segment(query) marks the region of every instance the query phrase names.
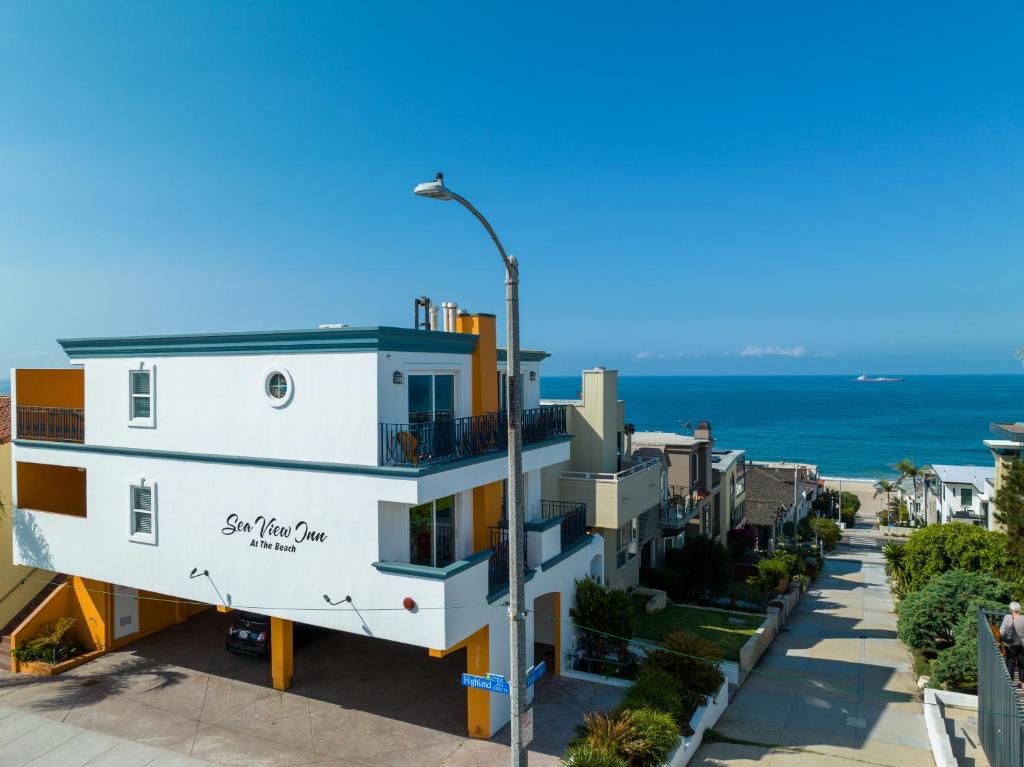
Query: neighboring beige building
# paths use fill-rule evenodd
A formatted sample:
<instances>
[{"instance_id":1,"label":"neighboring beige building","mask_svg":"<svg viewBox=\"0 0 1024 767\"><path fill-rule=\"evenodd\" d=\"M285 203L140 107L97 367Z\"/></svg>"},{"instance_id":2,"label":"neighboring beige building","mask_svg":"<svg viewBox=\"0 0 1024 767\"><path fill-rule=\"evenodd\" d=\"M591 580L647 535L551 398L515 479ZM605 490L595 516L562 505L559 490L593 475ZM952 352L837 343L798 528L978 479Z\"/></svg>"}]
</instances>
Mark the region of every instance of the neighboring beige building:
<instances>
[{"instance_id":1,"label":"neighboring beige building","mask_svg":"<svg viewBox=\"0 0 1024 767\"><path fill-rule=\"evenodd\" d=\"M1014 423L990 423L990 430L1000 439L986 440L982 441L992 451L995 467L995 476L990 495L992 499L1002 486L1006 470L1012 461L1024 459L1024 421ZM992 512L989 516L989 529L996 530L1004 530L1004 526L995 521L995 507L992 503Z\"/></svg>"},{"instance_id":2,"label":"neighboring beige building","mask_svg":"<svg viewBox=\"0 0 1024 767\"><path fill-rule=\"evenodd\" d=\"M628 588L639 584L640 552L656 539L659 528L657 523L662 493L662 464L658 458L637 458L632 455L630 431L624 419L624 405L617 395L617 371L598 368L583 371L580 400L544 400L543 404L567 404L567 432L573 436L570 461L542 470L541 498L586 505L587 525L603 536L605 543L605 582L611 586Z\"/></svg>"},{"instance_id":3,"label":"neighboring beige building","mask_svg":"<svg viewBox=\"0 0 1024 767\"><path fill-rule=\"evenodd\" d=\"M11 396L4 395L0 397L0 644L9 632L8 623L23 610L54 576L52 572L13 564L13 534L12 527L13 511L11 439L12 429ZM0 657L0 668L7 669L8 657Z\"/></svg>"},{"instance_id":4,"label":"neighboring beige building","mask_svg":"<svg viewBox=\"0 0 1024 767\"><path fill-rule=\"evenodd\" d=\"M681 515L679 531L688 535L704 534L712 536L716 528L715 515L717 488L713 471L712 449L714 443L710 423L701 421L692 436L668 432L637 432L632 439L636 456L659 457L664 463L666 474L666 497L676 503ZM663 524L664 548L679 547L682 542L674 540L673 529L667 519Z\"/></svg>"},{"instance_id":5,"label":"neighboring beige building","mask_svg":"<svg viewBox=\"0 0 1024 767\"><path fill-rule=\"evenodd\" d=\"M741 525L745 515L745 502L746 498L745 481L746 469L745 452L741 450L712 450L712 463L713 485L718 488L714 496L715 509L713 513L714 527L712 536L724 544L729 530Z\"/></svg>"}]
</instances>

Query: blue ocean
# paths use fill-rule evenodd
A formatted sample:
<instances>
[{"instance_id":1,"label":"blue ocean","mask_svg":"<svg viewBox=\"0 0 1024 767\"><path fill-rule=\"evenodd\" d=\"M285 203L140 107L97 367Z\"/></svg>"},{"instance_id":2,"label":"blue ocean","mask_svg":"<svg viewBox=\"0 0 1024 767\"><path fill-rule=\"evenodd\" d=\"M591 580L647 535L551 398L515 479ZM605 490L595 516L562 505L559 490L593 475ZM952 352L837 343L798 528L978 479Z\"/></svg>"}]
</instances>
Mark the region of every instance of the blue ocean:
<instances>
[{"instance_id":1,"label":"blue ocean","mask_svg":"<svg viewBox=\"0 0 1024 767\"><path fill-rule=\"evenodd\" d=\"M943 463L992 465L992 457L981 441L990 437L990 422L1024 420L1024 374L987 376L909 376L901 383L858 383L851 376L703 377L619 377L619 396L625 403L626 421L642 431L682 431L686 422L710 421L717 447L745 449L750 459L802 461L817 464L825 476L852 478L875 478L894 475L890 465L907 456L919 464ZM576 398L581 386L580 377L542 377L542 397Z\"/></svg>"}]
</instances>

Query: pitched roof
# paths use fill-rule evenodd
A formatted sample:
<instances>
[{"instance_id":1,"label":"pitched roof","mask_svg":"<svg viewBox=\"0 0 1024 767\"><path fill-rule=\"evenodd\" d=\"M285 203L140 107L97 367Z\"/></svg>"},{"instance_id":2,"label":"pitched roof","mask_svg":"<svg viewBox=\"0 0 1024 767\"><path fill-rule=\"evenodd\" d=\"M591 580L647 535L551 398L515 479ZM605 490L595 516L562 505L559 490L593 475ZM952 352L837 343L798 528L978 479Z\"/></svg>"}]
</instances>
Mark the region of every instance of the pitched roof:
<instances>
[{"instance_id":1,"label":"pitched roof","mask_svg":"<svg viewBox=\"0 0 1024 767\"><path fill-rule=\"evenodd\" d=\"M790 506L793 501L793 489L792 475L790 471L788 483L785 479L776 476L774 472L763 467L747 465L745 476L746 495L748 500L770 501Z\"/></svg>"},{"instance_id":2,"label":"pitched roof","mask_svg":"<svg viewBox=\"0 0 1024 767\"><path fill-rule=\"evenodd\" d=\"M0 395L0 445L10 441L12 434L11 399L11 395Z\"/></svg>"},{"instance_id":3,"label":"pitched roof","mask_svg":"<svg viewBox=\"0 0 1024 767\"><path fill-rule=\"evenodd\" d=\"M745 504L745 518L748 524L768 526L773 525L782 517L785 512L784 505L778 502L765 500L753 499L748 498Z\"/></svg>"}]
</instances>

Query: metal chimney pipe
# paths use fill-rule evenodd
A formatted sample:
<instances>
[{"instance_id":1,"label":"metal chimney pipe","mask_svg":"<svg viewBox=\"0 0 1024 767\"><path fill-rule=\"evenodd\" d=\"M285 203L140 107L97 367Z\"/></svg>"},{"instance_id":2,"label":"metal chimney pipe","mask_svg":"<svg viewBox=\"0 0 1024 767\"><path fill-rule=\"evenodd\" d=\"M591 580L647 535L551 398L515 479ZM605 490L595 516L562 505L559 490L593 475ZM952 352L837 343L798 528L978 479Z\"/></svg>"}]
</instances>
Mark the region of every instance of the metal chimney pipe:
<instances>
[{"instance_id":1,"label":"metal chimney pipe","mask_svg":"<svg viewBox=\"0 0 1024 767\"><path fill-rule=\"evenodd\" d=\"M429 326L431 331L434 331L438 330L439 314L439 308L435 305L431 305L429 312Z\"/></svg>"}]
</instances>

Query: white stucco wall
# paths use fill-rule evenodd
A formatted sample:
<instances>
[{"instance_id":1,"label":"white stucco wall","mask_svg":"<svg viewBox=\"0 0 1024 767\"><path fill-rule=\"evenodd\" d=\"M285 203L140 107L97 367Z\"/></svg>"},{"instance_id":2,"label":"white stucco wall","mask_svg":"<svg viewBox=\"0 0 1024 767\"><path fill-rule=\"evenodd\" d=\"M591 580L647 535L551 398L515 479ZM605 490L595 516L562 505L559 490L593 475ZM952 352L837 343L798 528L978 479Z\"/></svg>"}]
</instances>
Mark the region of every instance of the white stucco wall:
<instances>
[{"instance_id":1,"label":"white stucco wall","mask_svg":"<svg viewBox=\"0 0 1024 767\"><path fill-rule=\"evenodd\" d=\"M240 355L94 359L85 361L86 442L95 445L369 465L378 464L378 424L408 422L408 377L413 372L449 372L455 374L457 417L471 414L470 355L385 352L356 352L327 354ZM155 422L153 427L129 425L128 372L141 366L154 370ZM269 371L282 368L292 377L292 393L286 407L272 408L263 388ZM393 384L393 372L403 372L403 384Z\"/></svg>"}]
</instances>

